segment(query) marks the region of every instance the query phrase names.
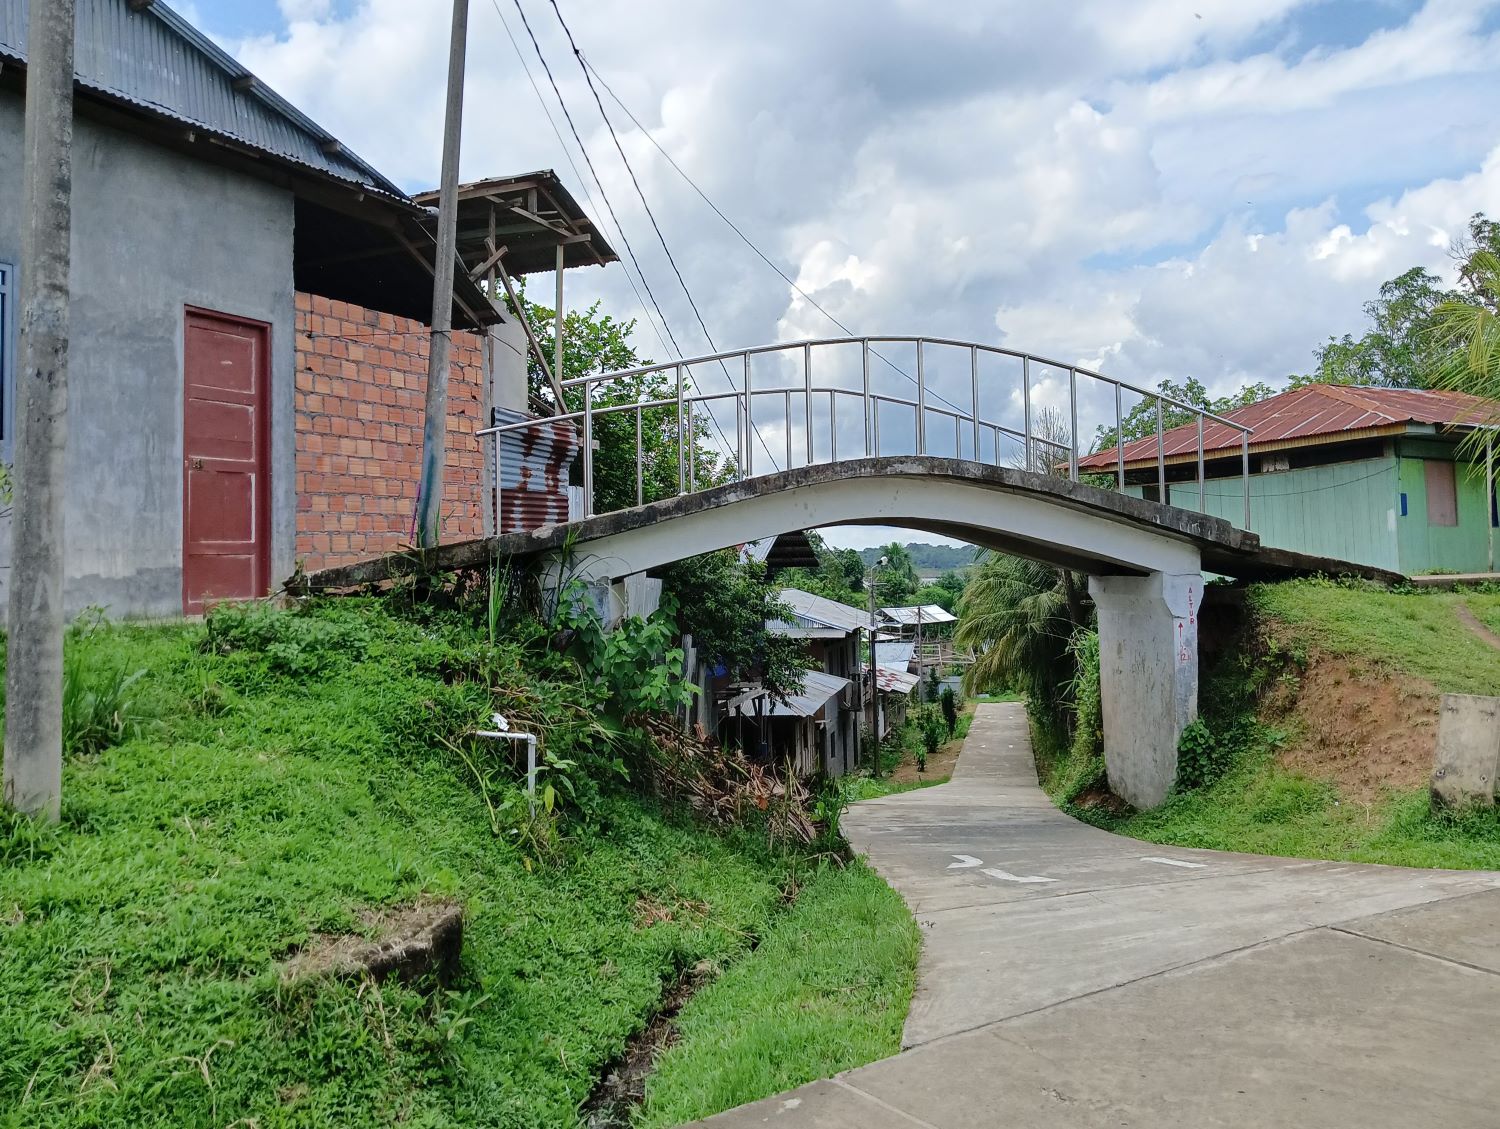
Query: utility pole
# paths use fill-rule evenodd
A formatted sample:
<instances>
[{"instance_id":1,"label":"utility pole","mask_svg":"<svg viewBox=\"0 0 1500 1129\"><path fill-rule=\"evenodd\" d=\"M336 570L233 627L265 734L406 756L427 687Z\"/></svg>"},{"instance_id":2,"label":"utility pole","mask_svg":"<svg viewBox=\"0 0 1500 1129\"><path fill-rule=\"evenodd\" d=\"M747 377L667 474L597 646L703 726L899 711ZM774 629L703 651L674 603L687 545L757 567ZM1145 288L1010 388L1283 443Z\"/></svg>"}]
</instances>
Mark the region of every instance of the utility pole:
<instances>
[{"instance_id":1,"label":"utility pole","mask_svg":"<svg viewBox=\"0 0 1500 1129\"><path fill-rule=\"evenodd\" d=\"M11 570L8 607L9 627L3 779L5 803L19 811L55 822L60 818L62 747L63 562L71 207L71 157L74 63L74 0L33 0L29 13L25 105L19 373L15 385L17 399Z\"/></svg>"},{"instance_id":2,"label":"utility pole","mask_svg":"<svg viewBox=\"0 0 1500 1129\"><path fill-rule=\"evenodd\" d=\"M467 32L468 0L453 0L439 203L437 243L434 264L434 286L424 424L422 468L418 494L417 533L419 547L432 548L438 544L446 458L447 400L450 360L454 271L457 231L457 198Z\"/></svg>"}]
</instances>

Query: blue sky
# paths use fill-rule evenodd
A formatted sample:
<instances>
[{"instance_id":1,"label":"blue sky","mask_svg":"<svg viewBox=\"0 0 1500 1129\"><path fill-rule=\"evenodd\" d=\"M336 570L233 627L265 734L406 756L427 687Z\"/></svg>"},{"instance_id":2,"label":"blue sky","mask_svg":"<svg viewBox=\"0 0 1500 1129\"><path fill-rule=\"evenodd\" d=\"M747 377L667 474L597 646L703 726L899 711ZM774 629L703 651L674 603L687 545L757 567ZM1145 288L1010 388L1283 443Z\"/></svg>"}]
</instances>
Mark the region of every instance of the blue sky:
<instances>
[{"instance_id":1,"label":"blue sky","mask_svg":"<svg viewBox=\"0 0 1500 1129\"><path fill-rule=\"evenodd\" d=\"M996 341L1088 365L1143 385L1195 377L1216 392L1305 370L1327 336L1361 330L1361 307L1383 281L1417 265L1448 271L1448 245L1476 210L1500 215L1500 1L1483 0L1075 0L1067 5L1018 0L939 6L923 0L759 0L754 4L558 0L584 52L650 131L780 266L856 332L924 333ZM196 0L193 16L273 86L398 182L414 190L436 182L449 0ZM821 335L833 327L740 245L617 112L619 134L715 339L723 347ZM517 19L516 0L472 0L463 175L469 179L551 166L597 215L602 209L571 138L560 144L505 32L504 14L555 118L559 112ZM546 0L520 0L672 329L689 354L707 351ZM642 354L667 355L621 266L574 273L569 293L637 321Z\"/></svg>"}]
</instances>

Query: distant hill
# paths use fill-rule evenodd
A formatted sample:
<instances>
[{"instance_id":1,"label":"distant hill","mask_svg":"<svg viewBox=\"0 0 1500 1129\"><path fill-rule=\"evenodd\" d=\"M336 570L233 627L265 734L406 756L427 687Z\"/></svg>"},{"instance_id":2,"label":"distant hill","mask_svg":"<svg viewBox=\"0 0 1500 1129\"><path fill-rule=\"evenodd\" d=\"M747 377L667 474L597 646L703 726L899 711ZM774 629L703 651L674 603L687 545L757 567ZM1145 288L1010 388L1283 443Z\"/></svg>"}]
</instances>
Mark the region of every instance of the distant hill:
<instances>
[{"instance_id":1,"label":"distant hill","mask_svg":"<svg viewBox=\"0 0 1500 1129\"><path fill-rule=\"evenodd\" d=\"M918 572L923 574L961 569L973 563L977 549L970 545L953 546L922 543L907 543L905 547L909 553ZM881 554L879 546L860 550L860 556L867 567L872 566Z\"/></svg>"}]
</instances>

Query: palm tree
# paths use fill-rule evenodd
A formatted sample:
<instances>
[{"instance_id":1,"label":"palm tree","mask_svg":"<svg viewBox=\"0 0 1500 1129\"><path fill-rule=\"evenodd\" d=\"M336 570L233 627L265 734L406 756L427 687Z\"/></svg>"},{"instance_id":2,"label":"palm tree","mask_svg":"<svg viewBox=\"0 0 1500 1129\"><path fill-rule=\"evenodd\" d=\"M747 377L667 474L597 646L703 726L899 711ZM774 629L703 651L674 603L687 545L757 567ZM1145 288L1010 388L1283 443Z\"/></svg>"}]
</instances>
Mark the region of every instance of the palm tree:
<instances>
[{"instance_id":1,"label":"palm tree","mask_svg":"<svg viewBox=\"0 0 1500 1129\"><path fill-rule=\"evenodd\" d=\"M965 691L971 693L996 685L1010 685L1026 694L1029 700L1055 714L1074 675L1069 648L1071 637L1088 622L1076 579L1070 572L1026 559L995 553L984 553L958 603L959 623L955 636L957 646L972 649L977 657L964 676Z\"/></svg>"},{"instance_id":2,"label":"palm tree","mask_svg":"<svg viewBox=\"0 0 1500 1129\"><path fill-rule=\"evenodd\" d=\"M1434 382L1437 387L1472 394L1490 402L1487 416L1474 422L1489 425L1472 433L1460 449L1476 463L1495 448L1493 428L1500 423L1500 224L1477 216L1471 223L1471 239L1460 267L1460 280L1464 293L1441 302L1434 310L1432 332L1439 356L1443 357Z\"/></svg>"}]
</instances>

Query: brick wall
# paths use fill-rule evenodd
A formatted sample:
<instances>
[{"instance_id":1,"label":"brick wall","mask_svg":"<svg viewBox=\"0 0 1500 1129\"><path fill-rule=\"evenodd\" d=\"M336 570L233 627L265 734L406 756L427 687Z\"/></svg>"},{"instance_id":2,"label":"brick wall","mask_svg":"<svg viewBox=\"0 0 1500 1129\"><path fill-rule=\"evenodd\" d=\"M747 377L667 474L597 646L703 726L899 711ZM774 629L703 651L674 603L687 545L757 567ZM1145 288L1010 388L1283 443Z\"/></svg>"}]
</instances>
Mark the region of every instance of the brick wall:
<instances>
[{"instance_id":1,"label":"brick wall","mask_svg":"<svg viewBox=\"0 0 1500 1129\"><path fill-rule=\"evenodd\" d=\"M308 571L374 556L411 544L422 451L422 428L428 354L428 331L423 323L301 292L296 295L296 423L297 557ZM449 390L447 456L441 528L443 542L482 536L481 470L482 450L473 433L480 427L482 364L480 338L470 333L454 332Z\"/></svg>"}]
</instances>

